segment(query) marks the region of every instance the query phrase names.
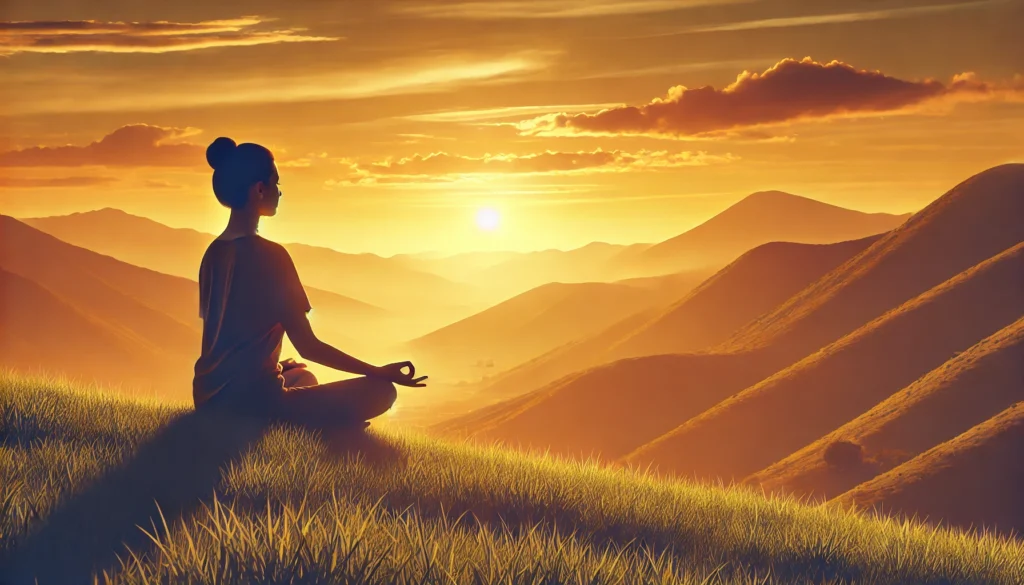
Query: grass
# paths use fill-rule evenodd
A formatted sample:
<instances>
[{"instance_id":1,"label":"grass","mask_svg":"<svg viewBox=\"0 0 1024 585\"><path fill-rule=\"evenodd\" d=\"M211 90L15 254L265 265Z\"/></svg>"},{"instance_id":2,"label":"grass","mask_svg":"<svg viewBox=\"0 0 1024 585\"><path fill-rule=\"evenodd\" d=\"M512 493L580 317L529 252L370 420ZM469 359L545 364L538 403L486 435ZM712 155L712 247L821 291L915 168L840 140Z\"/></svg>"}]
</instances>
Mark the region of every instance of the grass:
<instances>
[{"instance_id":1,"label":"grass","mask_svg":"<svg viewBox=\"0 0 1024 585\"><path fill-rule=\"evenodd\" d=\"M527 455L499 449L440 442L423 436L394 431L316 431L280 424L266 427L253 420L199 416L185 406L119 398L52 379L21 377L8 372L0 377L0 582L107 583L507 583L696 583L1021 583L1024 576L1024 543L1010 538L965 532L764 496L741 488L710 487L656 479L636 471Z\"/></svg>"}]
</instances>

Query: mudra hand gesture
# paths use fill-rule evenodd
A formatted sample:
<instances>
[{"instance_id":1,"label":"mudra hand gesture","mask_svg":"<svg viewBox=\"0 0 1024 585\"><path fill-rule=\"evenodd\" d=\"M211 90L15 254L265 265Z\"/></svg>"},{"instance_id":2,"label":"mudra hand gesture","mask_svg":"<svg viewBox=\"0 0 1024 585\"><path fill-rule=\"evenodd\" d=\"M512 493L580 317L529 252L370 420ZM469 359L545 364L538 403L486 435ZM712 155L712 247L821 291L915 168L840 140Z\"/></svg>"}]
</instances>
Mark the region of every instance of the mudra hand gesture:
<instances>
[{"instance_id":1,"label":"mudra hand gesture","mask_svg":"<svg viewBox=\"0 0 1024 585\"><path fill-rule=\"evenodd\" d=\"M423 387L427 385L421 382L429 377L426 376L415 377L415 367L411 361L394 362L378 367L375 375L386 379L396 384L412 387ZM401 371L406 367L410 368L408 373Z\"/></svg>"}]
</instances>

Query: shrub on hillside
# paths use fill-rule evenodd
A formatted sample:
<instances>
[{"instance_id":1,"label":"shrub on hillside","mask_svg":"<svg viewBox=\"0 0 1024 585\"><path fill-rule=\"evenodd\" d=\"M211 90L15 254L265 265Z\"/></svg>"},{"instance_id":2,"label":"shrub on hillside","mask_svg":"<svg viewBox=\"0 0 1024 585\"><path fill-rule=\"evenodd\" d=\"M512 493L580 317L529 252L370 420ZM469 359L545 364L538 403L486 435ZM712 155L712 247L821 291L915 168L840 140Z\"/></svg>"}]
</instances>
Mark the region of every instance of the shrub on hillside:
<instances>
[{"instance_id":1,"label":"shrub on hillside","mask_svg":"<svg viewBox=\"0 0 1024 585\"><path fill-rule=\"evenodd\" d=\"M849 469L858 467L864 463L864 451L862 446L856 443L849 441L842 440L831 443L825 450L823 454L823 459L829 467L840 469Z\"/></svg>"}]
</instances>

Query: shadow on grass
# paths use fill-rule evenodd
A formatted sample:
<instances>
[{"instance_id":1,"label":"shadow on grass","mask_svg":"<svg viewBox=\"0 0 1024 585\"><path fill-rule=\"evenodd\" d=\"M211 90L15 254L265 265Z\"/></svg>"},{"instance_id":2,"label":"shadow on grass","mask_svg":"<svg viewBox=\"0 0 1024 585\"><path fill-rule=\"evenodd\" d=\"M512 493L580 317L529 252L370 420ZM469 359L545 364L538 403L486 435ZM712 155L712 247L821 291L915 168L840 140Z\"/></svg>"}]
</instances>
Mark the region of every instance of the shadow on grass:
<instances>
[{"instance_id":1,"label":"shadow on grass","mask_svg":"<svg viewBox=\"0 0 1024 585\"><path fill-rule=\"evenodd\" d=\"M152 530L154 525L161 526L160 511L171 525L176 518L190 515L212 499L223 469L240 458L258 442L272 423L263 419L218 412L191 411L173 419L142 444L125 461L62 502L13 549L0 562L0 585L10 585L23 583L56 584L92 583L92 575L117 569L127 547L135 551L149 550L153 544L140 528ZM359 456L368 466L394 465L401 457L395 448L360 428L313 428L320 431L333 456Z\"/></svg>"},{"instance_id":2,"label":"shadow on grass","mask_svg":"<svg viewBox=\"0 0 1024 585\"><path fill-rule=\"evenodd\" d=\"M151 543L139 527L151 528L154 518L159 525L157 502L168 520L190 512L211 497L221 477L221 468L241 455L262 436L267 424L258 419L206 412L188 412L173 419L146 441L124 462L60 504L10 554L3 571L3 583L31 583L35 578L40 583L89 583L93 573L119 566L117 555L127 546L137 550Z\"/></svg>"}]
</instances>

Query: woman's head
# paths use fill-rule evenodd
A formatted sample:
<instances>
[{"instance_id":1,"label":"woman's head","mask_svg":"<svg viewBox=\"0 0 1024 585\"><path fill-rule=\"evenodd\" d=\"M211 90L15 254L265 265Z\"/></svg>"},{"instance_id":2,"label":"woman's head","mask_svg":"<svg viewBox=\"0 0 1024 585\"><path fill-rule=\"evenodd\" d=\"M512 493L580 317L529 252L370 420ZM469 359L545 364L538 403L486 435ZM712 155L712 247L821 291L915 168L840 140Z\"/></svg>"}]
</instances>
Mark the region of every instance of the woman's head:
<instances>
[{"instance_id":1,"label":"woman's head","mask_svg":"<svg viewBox=\"0 0 1024 585\"><path fill-rule=\"evenodd\" d=\"M237 146L231 138L219 137L208 146L206 153L207 161L214 170L212 181L214 193L219 201L226 207L239 210L249 208L254 209L261 215L275 215L281 193L278 187L279 175L272 153L263 146L253 143L244 143Z\"/></svg>"}]
</instances>

